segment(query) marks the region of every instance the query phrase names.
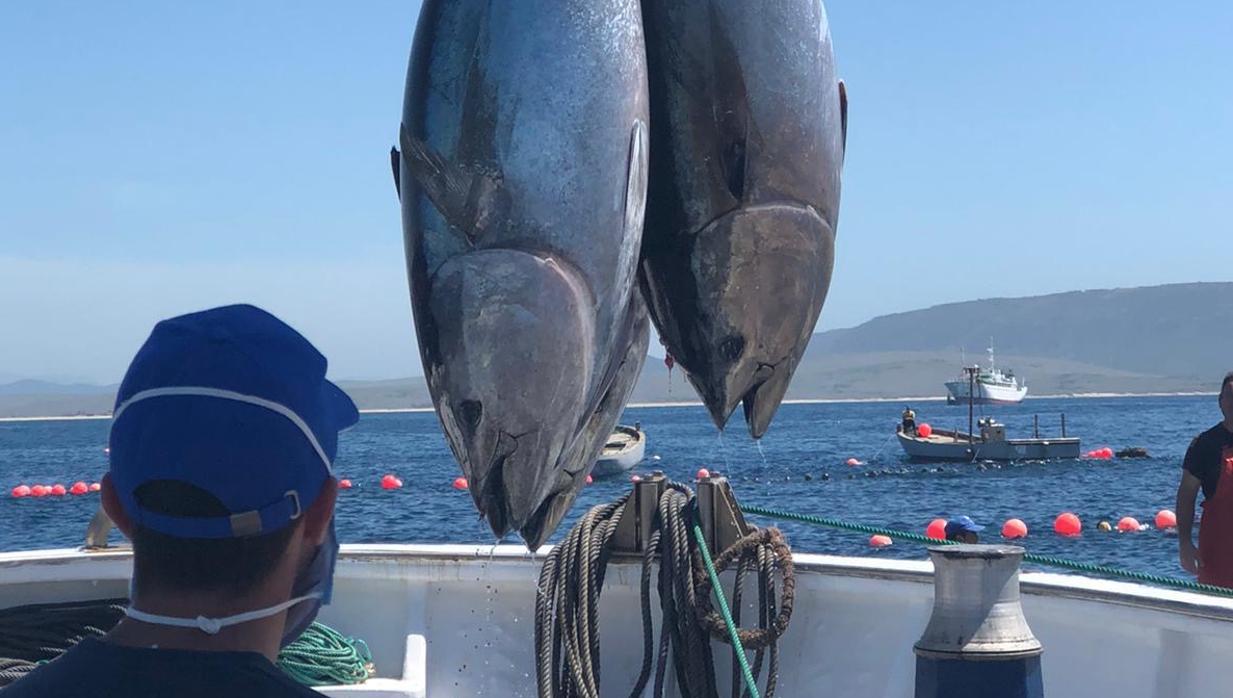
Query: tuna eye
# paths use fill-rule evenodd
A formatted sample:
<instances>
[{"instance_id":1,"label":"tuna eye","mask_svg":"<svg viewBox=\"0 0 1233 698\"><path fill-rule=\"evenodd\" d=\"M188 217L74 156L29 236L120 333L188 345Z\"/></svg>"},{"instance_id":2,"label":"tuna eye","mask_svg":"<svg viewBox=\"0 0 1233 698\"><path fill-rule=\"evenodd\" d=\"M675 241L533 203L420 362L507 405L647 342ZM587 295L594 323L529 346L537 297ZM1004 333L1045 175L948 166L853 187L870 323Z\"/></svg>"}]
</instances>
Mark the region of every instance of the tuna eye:
<instances>
[{"instance_id":1,"label":"tuna eye","mask_svg":"<svg viewBox=\"0 0 1233 698\"><path fill-rule=\"evenodd\" d=\"M745 341L743 337L739 335L732 335L723 341L719 348L721 356L728 361L735 361L739 359L744 351Z\"/></svg>"}]
</instances>

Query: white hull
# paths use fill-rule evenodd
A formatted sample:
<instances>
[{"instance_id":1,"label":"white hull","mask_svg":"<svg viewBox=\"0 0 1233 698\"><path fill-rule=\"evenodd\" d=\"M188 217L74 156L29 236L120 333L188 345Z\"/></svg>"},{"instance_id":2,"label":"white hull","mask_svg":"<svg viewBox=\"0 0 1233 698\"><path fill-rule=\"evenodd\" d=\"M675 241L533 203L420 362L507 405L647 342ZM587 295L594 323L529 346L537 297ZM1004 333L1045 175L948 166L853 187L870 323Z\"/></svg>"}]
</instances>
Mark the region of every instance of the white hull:
<instances>
[{"instance_id":1,"label":"white hull","mask_svg":"<svg viewBox=\"0 0 1233 698\"><path fill-rule=\"evenodd\" d=\"M1025 398L1027 393L1027 387L1023 385L1003 385L981 382L976 382L972 401L976 404L1017 404ZM965 380L957 380L945 383L948 393L948 402L955 403L968 403L969 382Z\"/></svg>"},{"instance_id":2,"label":"white hull","mask_svg":"<svg viewBox=\"0 0 1233 698\"><path fill-rule=\"evenodd\" d=\"M475 696L535 696L533 637L536 580L545 549L532 558L521 547L385 545L347 546L338 564L333 604L323 609L321 620L346 634L364 638L372 650L378 677L361 686L320 688L325 695L374 698L465 698ZM1087 696L1146 698L1227 694L1233 675L1233 600L1066 575L1022 573L1025 618L1044 647L1042 666L1045 694L1052 697ZM796 606L789 629L781 642L780 696L829 696L837 698L905 698L914 694L914 645L930 617L933 593L931 563L797 554ZM125 596L131 564L129 554L60 550L0 554L0 606ZM604 696L626 696L641 663L641 630L638 610L639 563L628 559L614 561L606 578L601 607ZM721 696L730 694L730 653L715 642L716 667ZM756 609L749 605L746 617L756 617Z\"/></svg>"},{"instance_id":3,"label":"white hull","mask_svg":"<svg viewBox=\"0 0 1233 698\"><path fill-rule=\"evenodd\" d=\"M618 426L593 467L592 474L596 477L603 477L616 475L631 470L644 459L646 442L645 433L632 427Z\"/></svg>"}]
</instances>

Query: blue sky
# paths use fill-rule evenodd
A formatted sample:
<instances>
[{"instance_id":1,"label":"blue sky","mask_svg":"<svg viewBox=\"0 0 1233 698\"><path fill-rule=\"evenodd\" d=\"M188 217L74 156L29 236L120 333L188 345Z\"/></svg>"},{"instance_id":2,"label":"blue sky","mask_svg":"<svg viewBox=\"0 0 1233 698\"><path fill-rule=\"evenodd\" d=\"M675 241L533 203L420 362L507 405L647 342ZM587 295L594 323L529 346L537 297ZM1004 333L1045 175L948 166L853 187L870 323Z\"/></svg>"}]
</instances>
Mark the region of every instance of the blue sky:
<instances>
[{"instance_id":1,"label":"blue sky","mask_svg":"<svg viewBox=\"0 0 1233 698\"><path fill-rule=\"evenodd\" d=\"M0 12L0 380L27 377L114 382L154 321L167 315L238 300L260 303L298 327L329 355L335 378L378 378L420 373L405 285L400 226L386 157L398 124L406 63L418 2L3 3ZM970 298L1202 280L1233 280L1227 259L1233 210L1233 57L1227 45L1233 10L1229 3L1090 2L978 3L836 0L827 3L839 64L851 98L850 129L835 277L820 329L850 326L880 314Z\"/></svg>"}]
</instances>

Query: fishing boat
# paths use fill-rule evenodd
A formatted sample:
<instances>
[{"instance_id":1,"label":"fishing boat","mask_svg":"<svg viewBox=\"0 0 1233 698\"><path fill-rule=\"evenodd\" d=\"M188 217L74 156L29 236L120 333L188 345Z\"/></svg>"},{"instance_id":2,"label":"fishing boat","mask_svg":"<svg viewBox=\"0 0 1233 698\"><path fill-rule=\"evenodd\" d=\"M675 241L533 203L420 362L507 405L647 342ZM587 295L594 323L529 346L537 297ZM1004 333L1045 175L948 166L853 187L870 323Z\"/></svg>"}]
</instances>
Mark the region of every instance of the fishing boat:
<instances>
[{"instance_id":1,"label":"fishing boat","mask_svg":"<svg viewBox=\"0 0 1233 698\"><path fill-rule=\"evenodd\" d=\"M1027 387L1025 383L1021 383L1012 370L1003 371L996 366L992 341L987 350L989 359L988 368L980 368L973 383L965 375L946 383L948 404L959 404L967 402L970 397L977 404L1018 404L1026 397Z\"/></svg>"},{"instance_id":2,"label":"fishing boat","mask_svg":"<svg viewBox=\"0 0 1233 698\"><path fill-rule=\"evenodd\" d=\"M932 428L926 433L919 429L915 432L905 432L901 425L897 430L897 437L905 453L913 460L930 460L967 462L983 460L1008 461L1076 458L1080 457L1081 439L1077 437L1032 438L1012 439L1006 437L1005 426L991 417L985 417L978 420L979 433Z\"/></svg>"},{"instance_id":3,"label":"fishing boat","mask_svg":"<svg viewBox=\"0 0 1233 698\"><path fill-rule=\"evenodd\" d=\"M592 471L594 477L606 477L620 474L633 468L645 458L646 434L637 426L618 425L608 439Z\"/></svg>"},{"instance_id":4,"label":"fishing boat","mask_svg":"<svg viewBox=\"0 0 1233 698\"><path fill-rule=\"evenodd\" d=\"M536 696L533 632L537 580L547 548L532 556L519 546L416 545L344 545L337 569L333 603L322 610L321 620L345 634L365 639L371 651L376 676L359 685L319 687L321 694L343 698L457 698L485 696ZM1020 576L1024 617L1045 650L1040 661L1046 695L1154 698L1221 693L1233 680L1233 599L1068 575L1024 571ZM934 600L934 565L926 561L904 561L795 553L796 598L794 615L781 644L778 696L898 697L913 696L915 673L912 647L926 627ZM0 606L125 597L131 568L130 552L61 549L0 553ZM636 610L642 566L637 556L616 556L607 571L599 610L604 695L626 695L641 667L643 630ZM720 696L731 693L731 656L716 641L715 662ZM757 617L757 608L749 605L745 617Z\"/></svg>"},{"instance_id":5,"label":"fishing boat","mask_svg":"<svg viewBox=\"0 0 1233 698\"><path fill-rule=\"evenodd\" d=\"M976 386L982 371L979 366L965 367L966 381L969 387L965 400L968 404L968 430L964 432L957 430L937 429L925 423L908 428L901 424L896 428L896 436L905 453L913 460L970 462L981 460L1008 461L1076 458L1080 456L1081 438L1066 435L1065 414L1061 418L1061 435L1054 437L1040 437L1039 419L1034 418L1033 438L1012 439L1007 437L1004 425L990 416L974 419L974 405L978 403Z\"/></svg>"}]
</instances>

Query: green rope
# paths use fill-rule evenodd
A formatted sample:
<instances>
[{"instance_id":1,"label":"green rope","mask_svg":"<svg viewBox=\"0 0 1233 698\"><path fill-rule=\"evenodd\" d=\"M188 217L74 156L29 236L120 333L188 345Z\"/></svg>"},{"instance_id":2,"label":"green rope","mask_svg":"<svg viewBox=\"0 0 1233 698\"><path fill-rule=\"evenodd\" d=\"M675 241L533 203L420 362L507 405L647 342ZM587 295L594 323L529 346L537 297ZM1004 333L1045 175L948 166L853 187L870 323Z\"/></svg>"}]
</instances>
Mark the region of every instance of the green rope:
<instances>
[{"instance_id":1,"label":"green rope","mask_svg":"<svg viewBox=\"0 0 1233 698\"><path fill-rule=\"evenodd\" d=\"M726 599L706 543L704 535L699 525L695 523L693 527L693 532L702 556L703 561L716 597L720 611L728 631L747 688L751 698L761 698L741 642Z\"/></svg>"},{"instance_id":2,"label":"green rope","mask_svg":"<svg viewBox=\"0 0 1233 698\"><path fill-rule=\"evenodd\" d=\"M307 686L340 685L358 684L366 680L374 673L371 654L364 640L344 636L331 628L314 621L301 636L282 650L278 657L277 665L300 684Z\"/></svg>"},{"instance_id":3,"label":"green rope","mask_svg":"<svg viewBox=\"0 0 1233 698\"><path fill-rule=\"evenodd\" d=\"M1025 553L1023 562L1066 569L1086 573L1133 580L1139 582L1226 597L1233 597L1233 589L1155 574L1125 570L1096 564L1085 563L1049 556ZM956 542L930 538L920 534L848 522L837 519L777 510L755 506L740 506L744 513L807 523L856 532L885 535L897 539L937 545L950 545Z\"/></svg>"}]
</instances>

